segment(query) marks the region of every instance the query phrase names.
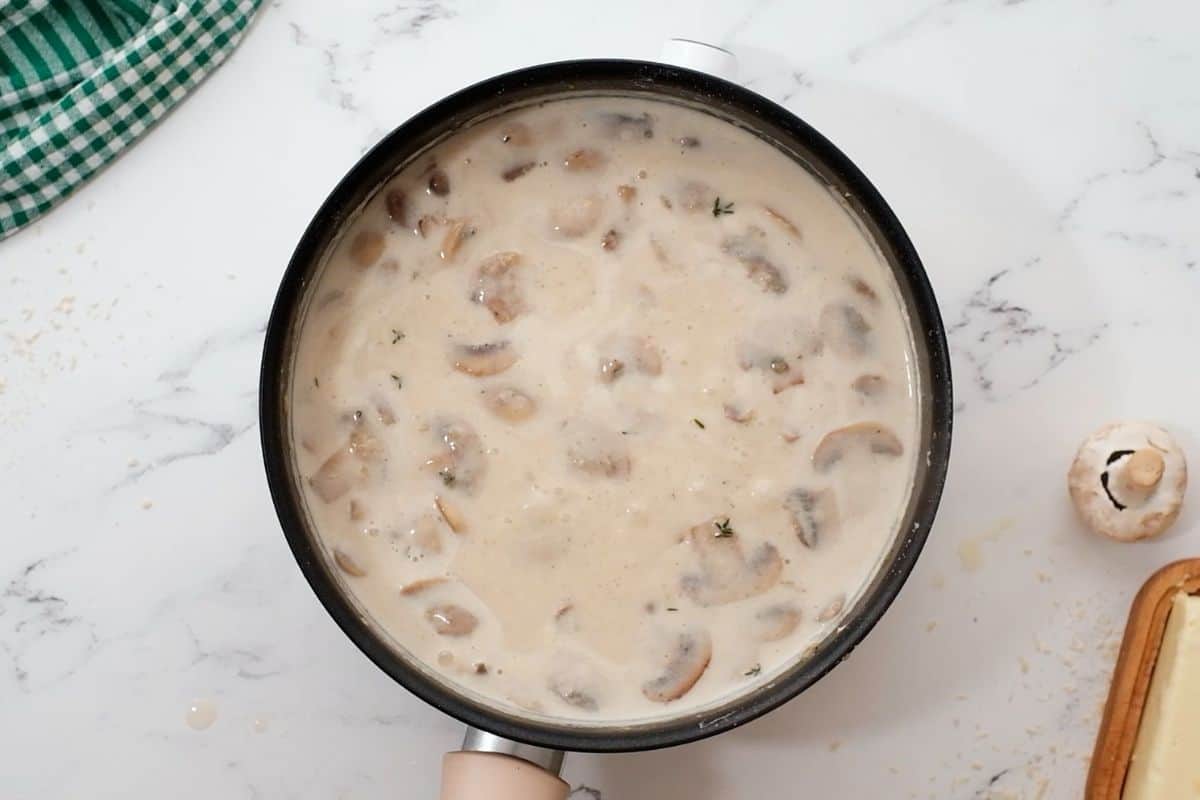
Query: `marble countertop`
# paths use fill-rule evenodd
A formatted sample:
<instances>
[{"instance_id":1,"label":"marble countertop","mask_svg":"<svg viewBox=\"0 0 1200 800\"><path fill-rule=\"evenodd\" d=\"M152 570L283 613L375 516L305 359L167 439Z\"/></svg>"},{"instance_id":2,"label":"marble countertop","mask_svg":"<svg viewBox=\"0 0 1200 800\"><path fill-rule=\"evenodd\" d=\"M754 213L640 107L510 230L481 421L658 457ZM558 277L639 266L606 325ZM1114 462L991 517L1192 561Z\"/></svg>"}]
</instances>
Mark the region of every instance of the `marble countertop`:
<instances>
[{"instance_id":1,"label":"marble countertop","mask_svg":"<svg viewBox=\"0 0 1200 800\"><path fill-rule=\"evenodd\" d=\"M266 5L238 53L148 138L58 210L0 247L0 797L432 798L441 754L459 743L462 725L421 704L372 666L328 619L294 565L267 497L257 438L255 384L264 324L284 263L318 202L367 147L416 110L475 80L522 65L585 56L654 57L664 36L691 34L735 50L746 84L802 115L854 158L892 204L923 256L950 331L957 402L953 459L941 511L923 557L895 606L851 658L800 698L762 720L715 739L665 752L567 757L575 800L774 798L1078 798L1126 611L1135 589L1160 564L1200 552L1195 490L1177 527L1164 539L1137 546L1110 544L1079 529L1065 496L1065 471L1080 439L1114 417L1158 419L1200 463L1200 376L1193 350L1200 337L1200 6L1169 0L892 0L876 3L561 3L284 0Z\"/></svg>"}]
</instances>

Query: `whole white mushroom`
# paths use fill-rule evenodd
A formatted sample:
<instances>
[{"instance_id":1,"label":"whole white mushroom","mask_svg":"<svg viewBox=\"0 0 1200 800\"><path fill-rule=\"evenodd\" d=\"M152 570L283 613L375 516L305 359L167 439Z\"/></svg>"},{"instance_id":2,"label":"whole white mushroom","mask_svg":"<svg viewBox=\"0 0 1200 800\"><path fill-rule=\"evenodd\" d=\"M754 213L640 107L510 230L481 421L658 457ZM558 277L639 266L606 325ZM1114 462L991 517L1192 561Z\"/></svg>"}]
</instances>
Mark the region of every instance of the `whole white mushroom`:
<instances>
[{"instance_id":1,"label":"whole white mushroom","mask_svg":"<svg viewBox=\"0 0 1200 800\"><path fill-rule=\"evenodd\" d=\"M1187 485L1186 462L1182 451L1166 431L1149 422L1121 422L1107 425L1094 432L1080 447L1068 474L1068 488L1075 507L1083 521L1094 531L1121 541L1134 541L1156 536L1170 527L1178 516Z\"/></svg>"}]
</instances>

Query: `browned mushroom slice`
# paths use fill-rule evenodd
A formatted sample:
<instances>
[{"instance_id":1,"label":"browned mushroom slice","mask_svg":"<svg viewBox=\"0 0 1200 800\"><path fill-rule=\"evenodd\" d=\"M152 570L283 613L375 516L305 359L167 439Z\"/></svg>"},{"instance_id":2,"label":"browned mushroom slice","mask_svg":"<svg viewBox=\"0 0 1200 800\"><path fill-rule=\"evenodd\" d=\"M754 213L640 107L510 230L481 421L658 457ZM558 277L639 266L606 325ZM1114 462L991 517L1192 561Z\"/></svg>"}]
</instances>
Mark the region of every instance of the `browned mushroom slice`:
<instances>
[{"instance_id":1,"label":"browned mushroom slice","mask_svg":"<svg viewBox=\"0 0 1200 800\"><path fill-rule=\"evenodd\" d=\"M614 112L604 112L599 114L600 130L606 136L623 141L630 141L638 139L649 139L654 137L654 121L648 112L637 116Z\"/></svg>"},{"instance_id":2,"label":"browned mushroom slice","mask_svg":"<svg viewBox=\"0 0 1200 800\"><path fill-rule=\"evenodd\" d=\"M864 374L855 379L851 385L852 389L863 397L869 399L877 398L881 396L885 393L887 386L887 381L883 376L875 374Z\"/></svg>"},{"instance_id":3,"label":"browned mushroom slice","mask_svg":"<svg viewBox=\"0 0 1200 800\"><path fill-rule=\"evenodd\" d=\"M778 582L783 566L782 558L773 544L763 542L748 557L743 551L739 536L731 529L727 520L714 519L690 529L687 535L700 566L700 574L686 574L681 583L682 589L696 604L705 607L740 601L765 592Z\"/></svg>"},{"instance_id":4,"label":"browned mushroom slice","mask_svg":"<svg viewBox=\"0 0 1200 800\"><path fill-rule=\"evenodd\" d=\"M440 604L429 607L425 613L425 617L437 634L452 637L460 637L468 635L478 627L478 620L474 614L459 606L452 604Z\"/></svg>"},{"instance_id":5,"label":"browned mushroom slice","mask_svg":"<svg viewBox=\"0 0 1200 800\"><path fill-rule=\"evenodd\" d=\"M564 426L564 436L568 461L574 468L590 475L611 478L623 478L629 476L631 469L631 463L626 444L622 437L613 432L596 425L573 419Z\"/></svg>"},{"instance_id":6,"label":"browned mushroom slice","mask_svg":"<svg viewBox=\"0 0 1200 800\"><path fill-rule=\"evenodd\" d=\"M526 124L522 122L509 122L502 127L500 133L500 138L503 143L515 146L522 147L532 144L534 138L531 128Z\"/></svg>"},{"instance_id":7,"label":"browned mushroom slice","mask_svg":"<svg viewBox=\"0 0 1200 800\"><path fill-rule=\"evenodd\" d=\"M761 641L769 642L781 640L795 631L801 622L802 616L800 610L791 604L781 603L761 608L754 616L752 625L755 637Z\"/></svg>"},{"instance_id":8,"label":"browned mushroom slice","mask_svg":"<svg viewBox=\"0 0 1200 800\"><path fill-rule=\"evenodd\" d=\"M459 345L455 347L453 365L456 370L475 377L491 376L504 372L516 363L518 356L508 341L499 341L475 345Z\"/></svg>"},{"instance_id":9,"label":"browned mushroom slice","mask_svg":"<svg viewBox=\"0 0 1200 800\"><path fill-rule=\"evenodd\" d=\"M600 365L598 377L602 383L612 383L623 374L625 365L622 360L614 358L610 358L602 361Z\"/></svg>"},{"instance_id":10,"label":"browned mushroom slice","mask_svg":"<svg viewBox=\"0 0 1200 800\"><path fill-rule=\"evenodd\" d=\"M899 457L903 452L903 445L891 430L879 422L859 422L836 429L828 433L821 439L812 456L812 463L815 470L820 473L826 473L851 453L858 452L894 458Z\"/></svg>"},{"instance_id":11,"label":"browned mushroom slice","mask_svg":"<svg viewBox=\"0 0 1200 800\"><path fill-rule=\"evenodd\" d=\"M619 232L615 229L609 229L601 238L601 248L607 251L611 251L616 249L620 242L621 236Z\"/></svg>"},{"instance_id":12,"label":"browned mushroom slice","mask_svg":"<svg viewBox=\"0 0 1200 800\"><path fill-rule=\"evenodd\" d=\"M529 395L519 389L509 386L489 388L484 394L484 401L486 405L494 414L509 422L518 422L526 420L536 412L537 405Z\"/></svg>"},{"instance_id":13,"label":"browned mushroom slice","mask_svg":"<svg viewBox=\"0 0 1200 800\"><path fill-rule=\"evenodd\" d=\"M603 209L603 200L599 195L589 194L552 209L550 216L551 225L554 232L565 238L578 238L592 230L598 222Z\"/></svg>"},{"instance_id":14,"label":"browned mushroom slice","mask_svg":"<svg viewBox=\"0 0 1200 800\"><path fill-rule=\"evenodd\" d=\"M366 516L366 511L364 506L359 500L352 498L349 503L348 512L350 520L355 521L362 521Z\"/></svg>"},{"instance_id":15,"label":"browned mushroom slice","mask_svg":"<svg viewBox=\"0 0 1200 800\"><path fill-rule=\"evenodd\" d=\"M448 526L456 533L462 533L467 530L468 524L465 517L459 508L450 500L438 494L434 500L437 509Z\"/></svg>"},{"instance_id":16,"label":"browned mushroom slice","mask_svg":"<svg viewBox=\"0 0 1200 800\"><path fill-rule=\"evenodd\" d=\"M593 171L604 165L608 159L604 153L593 148L582 148L571 153L564 159L563 166L567 171L576 172Z\"/></svg>"},{"instance_id":17,"label":"browned mushroom slice","mask_svg":"<svg viewBox=\"0 0 1200 800\"><path fill-rule=\"evenodd\" d=\"M410 582L401 586L399 593L403 596L411 596L420 594L436 586L442 585L448 582L447 577L436 576L435 577L425 578Z\"/></svg>"},{"instance_id":18,"label":"browned mushroom slice","mask_svg":"<svg viewBox=\"0 0 1200 800\"><path fill-rule=\"evenodd\" d=\"M494 254L483 261L478 268L475 281L475 288L471 296L472 300L485 306L490 311L497 322L504 325L514 319L525 310L525 304L517 280L517 268L521 263L520 253L506 251Z\"/></svg>"},{"instance_id":19,"label":"browned mushroom slice","mask_svg":"<svg viewBox=\"0 0 1200 800\"><path fill-rule=\"evenodd\" d=\"M654 340L648 337L639 337L634 343L634 359L637 370L644 374L654 376L660 375L662 371L662 354Z\"/></svg>"},{"instance_id":20,"label":"browned mushroom slice","mask_svg":"<svg viewBox=\"0 0 1200 800\"><path fill-rule=\"evenodd\" d=\"M394 188L387 191L385 198L385 208L390 218L399 225L407 226L407 212L408 208L407 197L405 193L398 189Z\"/></svg>"},{"instance_id":21,"label":"browned mushroom slice","mask_svg":"<svg viewBox=\"0 0 1200 800\"><path fill-rule=\"evenodd\" d=\"M877 303L879 299L877 292L865 281L861 278L856 276L851 276L846 279L853 291L860 296L873 303Z\"/></svg>"},{"instance_id":22,"label":"browned mushroom slice","mask_svg":"<svg viewBox=\"0 0 1200 800\"><path fill-rule=\"evenodd\" d=\"M801 231L792 221L771 207L763 205L763 209L768 216L782 227L797 240L802 240L803 238Z\"/></svg>"},{"instance_id":23,"label":"browned mushroom slice","mask_svg":"<svg viewBox=\"0 0 1200 800\"><path fill-rule=\"evenodd\" d=\"M806 547L813 548L826 536L832 534L837 527L839 518L835 495L830 489L816 490L797 488L790 492L785 498L783 506L789 515L794 532Z\"/></svg>"},{"instance_id":24,"label":"browned mushroom slice","mask_svg":"<svg viewBox=\"0 0 1200 800\"><path fill-rule=\"evenodd\" d=\"M712 658L712 645L710 635L704 630L685 630L674 636L669 650L664 659L664 667L661 674L643 684L642 690L645 697L654 702L666 703L679 699L693 687L703 674Z\"/></svg>"},{"instance_id":25,"label":"browned mushroom slice","mask_svg":"<svg viewBox=\"0 0 1200 800\"><path fill-rule=\"evenodd\" d=\"M765 257L765 232L755 226L751 226L744 234L725 238L721 244L722 251L736 259L745 268L747 276L766 292L781 294L788 290L788 283L781 270Z\"/></svg>"},{"instance_id":26,"label":"browned mushroom slice","mask_svg":"<svg viewBox=\"0 0 1200 800\"><path fill-rule=\"evenodd\" d=\"M779 394L793 387L802 385L806 382L804 375L799 368L792 368L784 373L776 376L772 381L772 393Z\"/></svg>"},{"instance_id":27,"label":"browned mushroom slice","mask_svg":"<svg viewBox=\"0 0 1200 800\"><path fill-rule=\"evenodd\" d=\"M357 266L364 268L372 265L380 258L384 249L384 236L378 232L371 230L362 230L352 240L349 251L351 258Z\"/></svg>"},{"instance_id":28,"label":"browned mushroom slice","mask_svg":"<svg viewBox=\"0 0 1200 800\"><path fill-rule=\"evenodd\" d=\"M726 403L723 408L725 417L734 422L740 424L744 424L748 423L754 419L757 413L752 409L743 409L733 404Z\"/></svg>"},{"instance_id":29,"label":"browned mushroom slice","mask_svg":"<svg viewBox=\"0 0 1200 800\"><path fill-rule=\"evenodd\" d=\"M826 306L820 313L819 326L824 340L834 353L843 357L859 357L870 351L873 345L872 327L858 310L849 304L835 303Z\"/></svg>"},{"instance_id":30,"label":"browned mushroom slice","mask_svg":"<svg viewBox=\"0 0 1200 800\"><path fill-rule=\"evenodd\" d=\"M345 573L353 577L363 577L367 575L367 571L360 561L341 548L335 547L333 550L333 558L336 565Z\"/></svg>"},{"instance_id":31,"label":"browned mushroom slice","mask_svg":"<svg viewBox=\"0 0 1200 800\"><path fill-rule=\"evenodd\" d=\"M517 164L503 171L501 175L502 179L506 182L512 182L524 176L538 165L536 161L525 161Z\"/></svg>"},{"instance_id":32,"label":"browned mushroom slice","mask_svg":"<svg viewBox=\"0 0 1200 800\"><path fill-rule=\"evenodd\" d=\"M446 173L440 169L434 169L428 180L427 187L429 193L440 197L444 197L450 193L450 181Z\"/></svg>"},{"instance_id":33,"label":"browned mushroom slice","mask_svg":"<svg viewBox=\"0 0 1200 800\"><path fill-rule=\"evenodd\" d=\"M435 227L446 224L447 220L443 214L426 214L418 218L415 228L416 233L425 238L430 234Z\"/></svg>"},{"instance_id":34,"label":"browned mushroom slice","mask_svg":"<svg viewBox=\"0 0 1200 800\"><path fill-rule=\"evenodd\" d=\"M845 595L841 594L836 596L825 605L817 615L818 621L825 622L831 621L841 614L845 604Z\"/></svg>"},{"instance_id":35,"label":"browned mushroom slice","mask_svg":"<svg viewBox=\"0 0 1200 800\"><path fill-rule=\"evenodd\" d=\"M464 242L474 234L475 230L466 219L459 219L451 222L442 240L439 253L440 257L446 261L453 261L462 247Z\"/></svg>"},{"instance_id":36,"label":"browned mushroom slice","mask_svg":"<svg viewBox=\"0 0 1200 800\"><path fill-rule=\"evenodd\" d=\"M470 425L461 420L443 420L435 425L434 432L445 448L439 455L427 462L431 467L435 468L445 486L470 492L482 478L486 471L486 462L483 445L478 435Z\"/></svg>"},{"instance_id":37,"label":"browned mushroom slice","mask_svg":"<svg viewBox=\"0 0 1200 800\"><path fill-rule=\"evenodd\" d=\"M637 196L637 191L635 187L630 185L624 184L618 186L616 191L617 195L622 202L627 203L631 202Z\"/></svg>"}]
</instances>

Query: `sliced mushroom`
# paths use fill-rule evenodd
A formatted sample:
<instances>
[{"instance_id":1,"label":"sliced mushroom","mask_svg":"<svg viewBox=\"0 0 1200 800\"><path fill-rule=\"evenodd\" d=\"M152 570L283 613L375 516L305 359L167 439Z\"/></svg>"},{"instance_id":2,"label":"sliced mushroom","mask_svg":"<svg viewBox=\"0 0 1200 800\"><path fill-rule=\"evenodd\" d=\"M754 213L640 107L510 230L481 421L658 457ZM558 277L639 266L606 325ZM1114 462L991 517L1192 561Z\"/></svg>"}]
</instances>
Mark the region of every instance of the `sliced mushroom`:
<instances>
[{"instance_id":1,"label":"sliced mushroom","mask_svg":"<svg viewBox=\"0 0 1200 800\"><path fill-rule=\"evenodd\" d=\"M398 542L404 546L404 554L410 561L419 561L428 556L440 554L443 549L441 538L436 520L431 514L423 514L413 522L411 526L398 537Z\"/></svg>"},{"instance_id":2,"label":"sliced mushroom","mask_svg":"<svg viewBox=\"0 0 1200 800\"><path fill-rule=\"evenodd\" d=\"M445 216L441 214L426 214L418 218L415 229L416 233L425 238L432 232L433 228L447 223Z\"/></svg>"},{"instance_id":3,"label":"sliced mushroom","mask_svg":"<svg viewBox=\"0 0 1200 800\"><path fill-rule=\"evenodd\" d=\"M829 601L821 610L817 616L818 621L823 622L828 622L839 616L844 608L846 599L844 594L839 594Z\"/></svg>"},{"instance_id":4,"label":"sliced mushroom","mask_svg":"<svg viewBox=\"0 0 1200 800\"><path fill-rule=\"evenodd\" d=\"M756 226L750 226L744 234L728 237L721 242L722 251L736 259L744 267L749 278L767 292L781 294L788 290L788 283L780 268L767 259L765 253L766 233Z\"/></svg>"},{"instance_id":5,"label":"sliced mushroom","mask_svg":"<svg viewBox=\"0 0 1200 800\"><path fill-rule=\"evenodd\" d=\"M636 188L633 186L625 184L621 184L617 188L616 192L618 197L622 202L627 203L632 202L632 200L636 198L637 192Z\"/></svg>"},{"instance_id":6,"label":"sliced mushroom","mask_svg":"<svg viewBox=\"0 0 1200 800\"><path fill-rule=\"evenodd\" d=\"M504 420L511 422L520 422L526 420L536 412L537 406L533 398L519 389L509 386L500 386L487 389L484 394L484 401L489 410Z\"/></svg>"},{"instance_id":7,"label":"sliced mushroom","mask_svg":"<svg viewBox=\"0 0 1200 800\"><path fill-rule=\"evenodd\" d=\"M574 172L595 171L606 163L607 159L604 153L593 148L581 148L571 153L564 159L563 166L567 171Z\"/></svg>"},{"instance_id":8,"label":"sliced mushroom","mask_svg":"<svg viewBox=\"0 0 1200 800\"><path fill-rule=\"evenodd\" d=\"M625 365L622 360L615 358L610 358L602 361L599 370L598 377L601 382L610 384L623 374Z\"/></svg>"},{"instance_id":9,"label":"sliced mushroom","mask_svg":"<svg viewBox=\"0 0 1200 800\"><path fill-rule=\"evenodd\" d=\"M521 262L520 253L505 251L493 255L484 260L478 268L475 279L475 287L470 298L475 302L483 305L490 311L497 322L503 324L510 322L525 310L525 303L518 283L517 268Z\"/></svg>"},{"instance_id":10,"label":"sliced mushroom","mask_svg":"<svg viewBox=\"0 0 1200 800\"><path fill-rule=\"evenodd\" d=\"M407 212L408 206L406 193L398 189L394 188L388 190L385 196L385 208L390 218L396 223L402 226L407 226Z\"/></svg>"},{"instance_id":11,"label":"sliced mushroom","mask_svg":"<svg viewBox=\"0 0 1200 800\"><path fill-rule=\"evenodd\" d=\"M502 179L506 182L512 182L522 177L536 167L539 162L533 161L526 161L517 164L503 171L501 175Z\"/></svg>"},{"instance_id":12,"label":"sliced mushroom","mask_svg":"<svg viewBox=\"0 0 1200 800\"><path fill-rule=\"evenodd\" d=\"M678 699L687 693L697 682L703 674L712 658L712 647L711 638L707 632L699 629L683 631L674 636L664 662L662 674L643 684L642 690L645 697L654 702L667 703Z\"/></svg>"},{"instance_id":13,"label":"sliced mushroom","mask_svg":"<svg viewBox=\"0 0 1200 800\"><path fill-rule=\"evenodd\" d=\"M662 352L652 338L646 337L639 337L634 343L634 362L638 371L646 375L657 376L662 373Z\"/></svg>"},{"instance_id":14,"label":"sliced mushroom","mask_svg":"<svg viewBox=\"0 0 1200 800\"><path fill-rule=\"evenodd\" d=\"M772 390L773 394L779 394L791 388L805 384L805 378L803 372L797 368L792 368L785 373L779 375L772 380Z\"/></svg>"},{"instance_id":15,"label":"sliced mushroom","mask_svg":"<svg viewBox=\"0 0 1200 800\"><path fill-rule=\"evenodd\" d=\"M352 521L361 521L365 518L366 514L365 508L359 500L352 498L349 503L348 511L349 519Z\"/></svg>"},{"instance_id":16,"label":"sliced mushroom","mask_svg":"<svg viewBox=\"0 0 1200 800\"><path fill-rule=\"evenodd\" d=\"M709 185L699 181L689 180L683 182L679 187L675 195L677 203L681 208L690 213L710 212L716 199L716 194Z\"/></svg>"},{"instance_id":17,"label":"sliced mushroom","mask_svg":"<svg viewBox=\"0 0 1200 800\"><path fill-rule=\"evenodd\" d=\"M685 575L681 583L682 590L699 606L706 607L736 602L765 592L778 582L783 566L782 558L775 546L767 542L762 543L748 555L744 554L739 535L732 533L727 520L714 519L689 529L687 535L700 566L700 573Z\"/></svg>"},{"instance_id":18,"label":"sliced mushroom","mask_svg":"<svg viewBox=\"0 0 1200 800\"><path fill-rule=\"evenodd\" d=\"M620 242L621 236L619 232L615 229L609 229L601 238L601 248L607 251L611 251L616 249Z\"/></svg>"},{"instance_id":19,"label":"sliced mushroom","mask_svg":"<svg viewBox=\"0 0 1200 800\"><path fill-rule=\"evenodd\" d=\"M444 485L450 488L471 492L482 479L486 471L487 464L482 443L478 435L470 425L461 419L440 420L434 427L434 432L445 449L426 463L438 472Z\"/></svg>"},{"instance_id":20,"label":"sliced mushroom","mask_svg":"<svg viewBox=\"0 0 1200 800\"><path fill-rule=\"evenodd\" d=\"M446 261L453 261L467 239L474 235L475 230L466 219L459 219L451 221L440 247L439 256Z\"/></svg>"},{"instance_id":21,"label":"sliced mushroom","mask_svg":"<svg viewBox=\"0 0 1200 800\"><path fill-rule=\"evenodd\" d=\"M859 422L836 429L826 434L818 444L812 456L813 467L819 473L827 473L850 453L859 452L891 458L896 458L903 454L903 445L891 430L879 422Z\"/></svg>"},{"instance_id":22,"label":"sliced mushroom","mask_svg":"<svg viewBox=\"0 0 1200 800\"><path fill-rule=\"evenodd\" d=\"M365 268L374 264L381 256L384 250L384 238L382 234L373 230L362 230L353 239L350 246L350 256L354 263L361 268Z\"/></svg>"},{"instance_id":23,"label":"sliced mushroom","mask_svg":"<svg viewBox=\"0 0 1200 800\"><path fill-rule=\"evenodd\" d=\"M428 180L427 187L429 193L441 197L447 196L450 192L450 181L446 173L440 169L434 169Z\"/></svg>"},{"instance_id":24,"label":"sliced mushroom","mask_svg":"<svg viewBox=\"0 0 1200 800\"><path fill-rule=\"evenodd\" d=\"M868 353L873 347L873 334L872 327L858 310L849 304L833 303L825 307L821 312L819 318L819 327L824 340L836 355L848 358L856 358Z\"/></svg>"},{"instance_id":25,"label":"sliced mushroom","mask_svg":"<svg viewBox=\"0 0 1200 800\"><path fill-rule=\"evenodd\" d=\"M438 576L420 579L405 584L399 589L399 593L403 596L411 596L420 594L436 586L442 585L448 582L447 577Z\"/></svg>"},{"instance_id":26,"label":"sliced mushroom","mask_svg":"<svg viewBox=\"0 0 1200 800\"><path fill-rule=\"evenodd\" d=\"M784 501L784 508L788 512L794 532L806 547L813 548L825 537L835 532L839 519L835 495L831 489L813 490L798 488L788 493Z\"/></svg>"},{"instance_id":27,"label":"sliced mushroom","mask_svg":"<svg viewBox=\"0 0 1200 800\"><path fill-rule=\"evenodd\" d=\"M603 200L598 194L588 194L551 210L550 219L553 231L560 236L567 238L578 238L592 230L598 222L603 209Z\"/></svg>"},{"instance_id":28,"label":"sliced mushroom","mask_svg":"<svg viewBox=\"0 0 1200 800\"><path fill-rule=\"evenodd\" d=\"M801 622L802 616L800 610L791 604L779 603L764 607L755 613L752 624L755 637L761 641L767 642L780 641L795 631Z\"/></svg>"},{"instance_id":29,"label":"sliced mushroom","mask_svg":"<svg viewBox=\"0 0 1200 800\"><path fill-rule=\"evenodd\" d=\"M367 570L357 559L341 548L335 547L333 550L333 558L336 565L345 573L353 577L363 577L367 575Z\"/></svg>"},{"instance_id":30,"label":"sliced mushroom","mask_svg":"<svg viewBox=\"0 0 1200 800\"><path fill-rule=\"evenodd\" d=\"M478 627L478 620L476 616L460 606L452 604L440 604L428 608L425 613L425 617L437 634L452 637L463 637L473 632Z\"/></svg>"},{"instance_id":31,"label":"sliced mushroom","mask_svg":"<svg viewBox=\"0 0 1200 800\"><path fill-rule=\"evenodd\" d=\"M789 219L772 207L763 205L763 209L768 216L782 227L797 240L802 240L803 236L799 228Z\"/></svg>"},{"instance_id":32,"label":"sliced mushroom","mask_svg":"<svg viewBox=\"0 0 1200 800\"><path fill-rule=\"evenodd\" d=\"M595 711L599 708L595 698L584 690L567 683L563 683L560 679L552 678L549 684L549 689L567 704L586 711Z\"/></svg>"},{"instance_id":33,"label":"sliced mushroom","mask_svg":"<svg viewBox=\"0 0 1200 800\"><path fill-rule=\"evenodd\" d=\"M518 359L517 353L507 340L474 345L457 345L454 350L454 358L453 365L456 370L475 377L481 377L495 375L505 371L515 364Z\"/></svg>"},{"instance_id":34,"label":"sliced mushroom","mask_svg":"<svg viewBox=\"0 0 1200 800\"><path fill-rule=\"evenodd\" d=\"M326 502L333 502L345 495L351 489L365 484L369 477L372 465L380 461L384 453L383 446L381 442L365 430L357 429L350 434L346 446L330 455L308 482L321 499Z\"/></svg>"},{"instance_id":35,"label":"sliced mushroom","mask_svg":"<svg viewBox=\"0 0 1200 800\"><path fill-rule=\"evenodd\" d=\"M866 399L874 399L883 396L887 388L887 381L883 376L875 374L864 374L855 379L851 385L852 389Z\"/></svg>"},{"instance_id":36,"label":"sliced mushroom","mask_svg":"<svg viewBox=\"0 0 1200 800\"><path fill-rule=\"evenodd\" d=\"M348 448L342 448L327 458L318 470L309 480L309 484L320 498L327 503L335 501L357 486L364 484L368 476L368 467L361 459L355 458Z\"/></svg>"},{"instance_id":37,"label":"sliced mushroom","mask_svg":"<svg viewBox=\"0 0 1200 800\"><path fill-rule=\"evenodd\" d=\"M846 279L850 286L855 293L872 303L876 303L880 300L877 292L865 281L861 278L856 276L851 276Z\"/></svg>"},{"instance_id":38,"label":"sliced mushroom","mask_svg":"<svg viewBox=\"0 0 1200 800\"><path fill-rule=\"evenodd\" d=\"M462 533L466 531L468 527L467 520L459 508L449 499L440 495L436 495L434 501L436 507L446 524L456 533Z\"/></svg>"},{"instance_id":39,"label":"sliced mushroom","mask_svg":"<svg viewBox=\"0 0 1200 800\"><path fill-rule=\"evenodd\" d=\"M631 462L626 443L620 435L594 424L573 419L564 425L563 433L568 461L572 467L589 475L610 478L626 478L631 472Z\"/></svg>"},{"instance_id":40,"label":"sliced mushroom","mask_svg":"<svg viewBox=\"0 0 1200 800\"><path fill-rule=\"evenodd\" d=\"M745 424L750 422L756 417L756 412L752 409L742 409L738 406L732 404L726 403L723 408L725 417L734 422L740 424Z\"/></svg>"},{"instance_id":41,"label":"sliced mushroom","mask_svg":"<svg viewBox=\"0 0 1200 800\"><path fill-rule=\"evenodd\" d=\"M654 137L654 121L649 113L633 116L616 112L604 112L598 115L602 133L609 137L623 141L631 141L639 139L649 139Z\"/></svg>"}]
</instances>

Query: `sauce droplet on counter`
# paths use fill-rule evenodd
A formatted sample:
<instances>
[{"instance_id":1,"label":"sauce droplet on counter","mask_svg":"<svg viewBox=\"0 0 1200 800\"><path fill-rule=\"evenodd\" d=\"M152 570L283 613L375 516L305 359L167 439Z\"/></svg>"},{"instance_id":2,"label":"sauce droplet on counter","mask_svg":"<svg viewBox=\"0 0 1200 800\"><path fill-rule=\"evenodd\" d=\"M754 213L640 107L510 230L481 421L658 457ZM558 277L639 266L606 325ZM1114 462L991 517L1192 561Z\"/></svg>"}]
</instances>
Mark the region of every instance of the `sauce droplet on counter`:
<instances>
[{"instance_id":1,"label":"sauce droplet on counter","mask_svg":"<svg viewBox=\"0 0 1200 800\"><path fill-rule=\"evenodd\" d=\"M195 700L189 707L185 715L186 724L194 730L200 731L208 729L215 721L217 717L217 707L211 700Z\"/></svg>"}]
</instances>

